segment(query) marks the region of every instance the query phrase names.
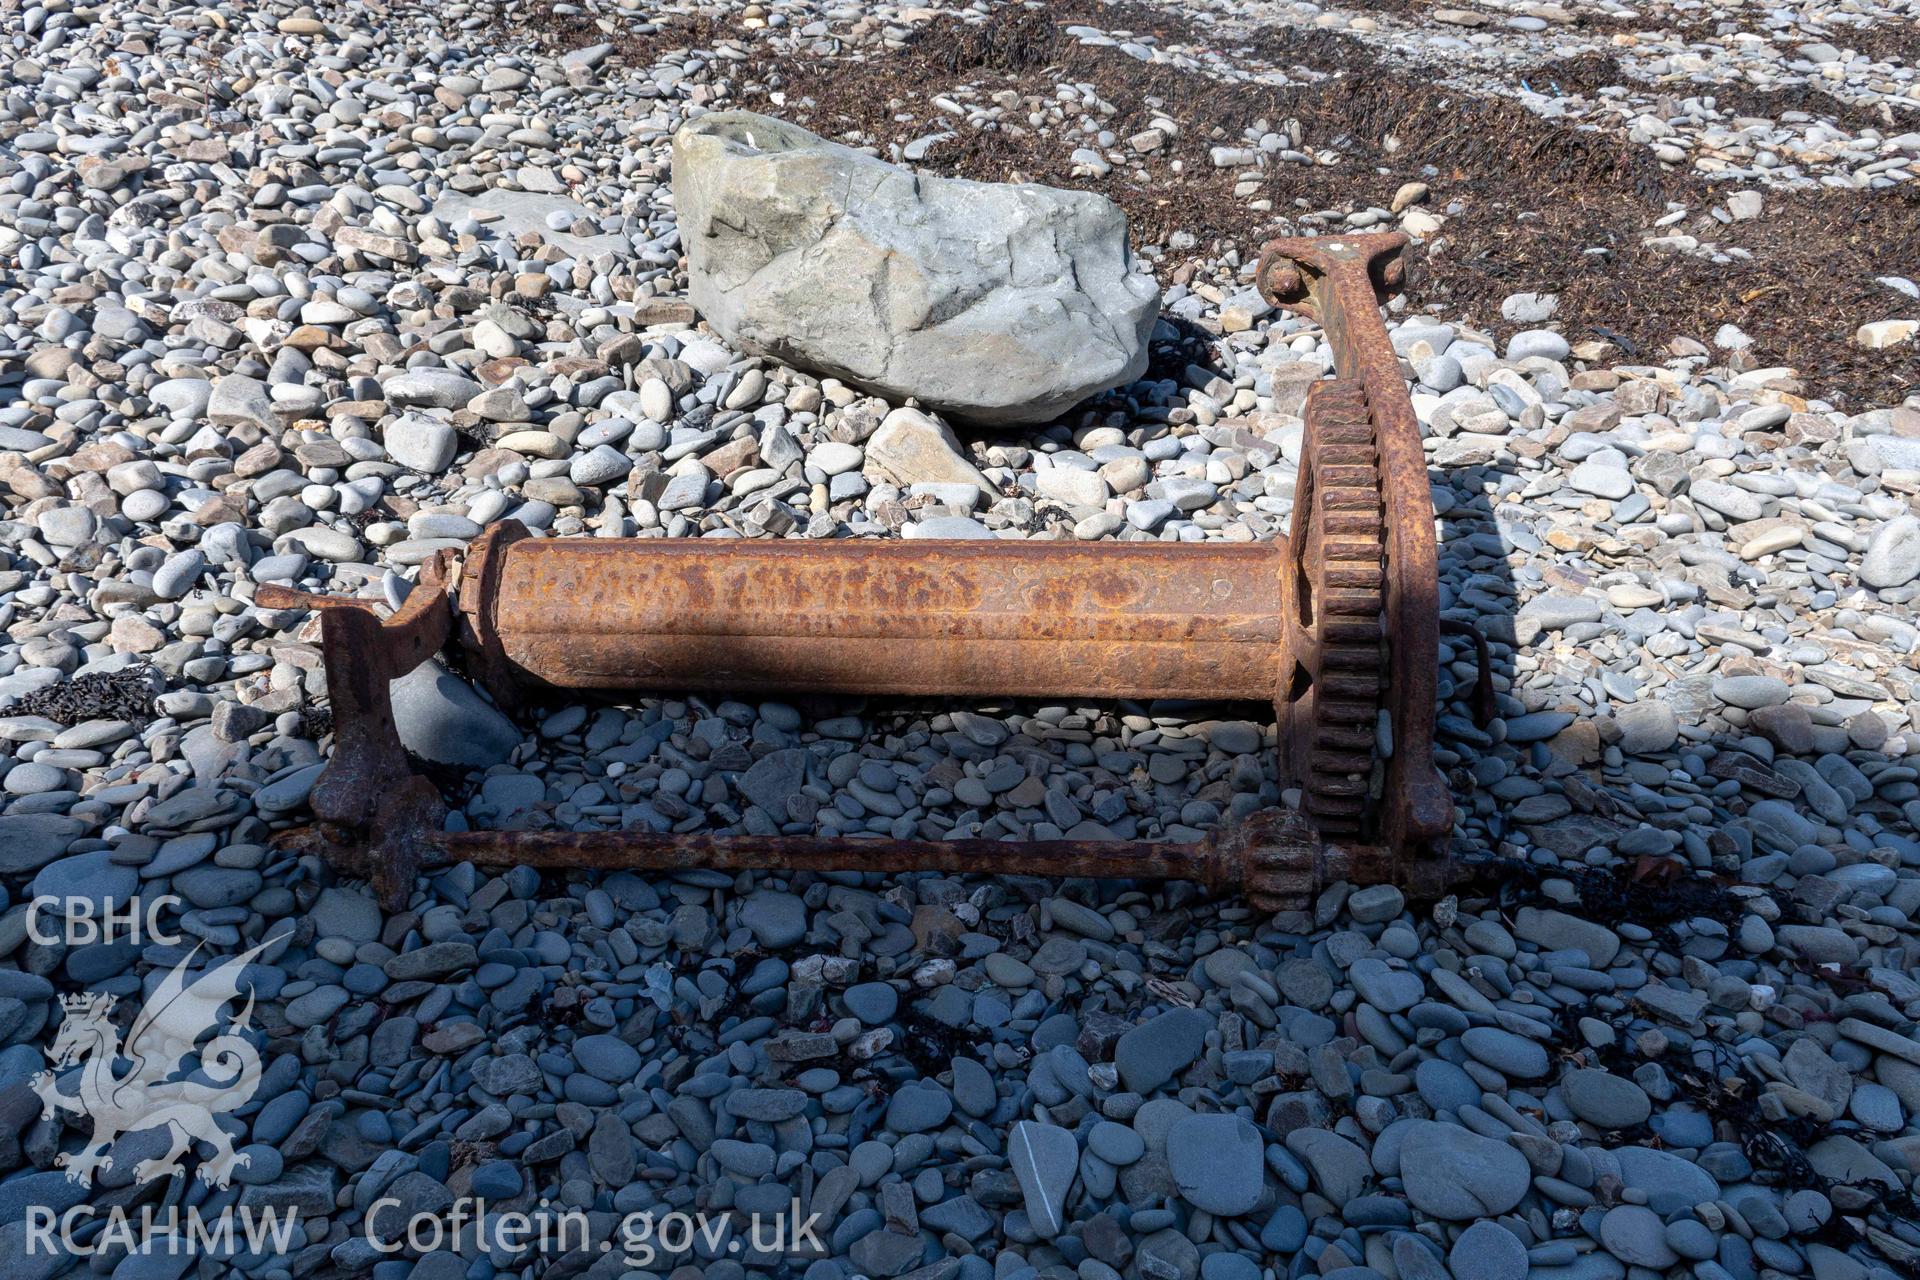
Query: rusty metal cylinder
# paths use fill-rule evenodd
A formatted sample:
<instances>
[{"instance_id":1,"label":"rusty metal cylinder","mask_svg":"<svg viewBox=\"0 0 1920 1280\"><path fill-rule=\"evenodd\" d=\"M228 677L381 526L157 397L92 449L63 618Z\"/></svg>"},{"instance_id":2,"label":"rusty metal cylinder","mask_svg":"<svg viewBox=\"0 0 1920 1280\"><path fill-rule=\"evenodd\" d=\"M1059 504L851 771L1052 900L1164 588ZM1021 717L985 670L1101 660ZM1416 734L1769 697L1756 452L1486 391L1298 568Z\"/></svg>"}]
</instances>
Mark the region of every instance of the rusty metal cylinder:
<instances>
[{"instance_id":1,"label":"rusty metal cylinder","mask_svg":"<svg viewBox=\"0 0 1920 1280\"><path fill-rule=\"evenodd\" d=\"M727 692L1272 700L1283 668L1282 579L1288 557L1285 544L1103 544L909 540L847 542L535 539L510 522L489 530L467 559L460 588L463 634L487 675L570 688L605 687Z\"/></svg>"}]
</instances>

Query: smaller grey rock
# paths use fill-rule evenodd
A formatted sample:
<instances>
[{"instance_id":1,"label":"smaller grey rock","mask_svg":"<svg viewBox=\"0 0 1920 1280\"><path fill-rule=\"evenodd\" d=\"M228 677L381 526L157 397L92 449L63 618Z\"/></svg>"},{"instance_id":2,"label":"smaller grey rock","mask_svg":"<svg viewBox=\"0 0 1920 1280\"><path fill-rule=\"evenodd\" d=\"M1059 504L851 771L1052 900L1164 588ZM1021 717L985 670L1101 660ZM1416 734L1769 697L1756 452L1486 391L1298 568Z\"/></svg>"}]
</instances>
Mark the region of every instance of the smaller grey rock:
<instances>
[{"instance_id":1,"label":"smaller grey rock","mask_svg":"<svg viewBox=\"0 0 1920 1280\"><path fill-rule=\"evenodd\" d=\"M1558 307L1558 295L1553 293L1521 292L1507 296L1501 303L1501 317L1511 323L1522 324L1539 324L1551 319Z\"/></svg>"},{"instance_id":2,"label":"smaller grey rock","mask_svg":"<svg viewBox=\"0 0 1920 1280\"><path fill-rule=\"evenodd\" d=\"M1196 1009L1176 1008L1162 1013L1124 1033L1116 1044L1114 1060L1123 1084L1130 1091L1146 1096L1176 1076L1199 1056L1213 1022L1206 1014Z\"/></svg>"},{"instance_id":3,"label":"smaller grey rock","mask_svg":"<svg viewBox=\"0 0 1920 1280\"><path fill-rule=\"evenodd\" d=\"M481 384L455 370L445 368L421 367L408 370L389 379L381 388L390 402L398 405L452 409L463 407L484 390Z\"/></svg>"},{"instance_id":4,"label":"smaller grey rock","mask_svg":"<svg viewBox=\"0 0 1920 1280\"><path fill-rule=\"evenodd\" d=\"M1469 1226L1455 1242L1448 1255L1448 1268L1458 1280L1525 1280L1529 1269L1526 1245L1497 1221L1480 1221Z\"/></svg>"},{"instance_id":5,"label":"smaller grey rock","mask_svg":"<svg viewBox=\"0 0 1920 1280\"><path fill-rule=\"evenodd\" d=\"M697 465L671 475L655 504L661 512L672 512L700 506L704 501L707 487L712 478L705 468Z\"/></svg>"},{"instance_id":6,"label":"smaller grey rock","mask_svg":"<svg viewBox=\"0 0 1920 1280\"><path fill-rule=\"evenodd\" d=\"M1528 1080L1541 1078L1547 1074L1549 1063L1547 1051L1541 1044L1513 1032L1494 1027L1472 1027L1462 1035L1461 1042L1469 1054L1477 1060L1511 1077Z\"/></svg>"},{"instance_id":7,"label":"smaller grey rock","mask_svg":"<svg viewBox=\"0 0 1920 1280\"><path fill-rule=\"evenodd\" d=\"M1569 1108L1577 1117L1602 1129L1622 1129L1645 1123L1651 1113L1651 1102L1643 1089L1631 1080L1598 1069L1574 1069L1566 1072L1560 1082L1561 1093Z\"/></svg>"},{"instance_id":8,"label":"smaller grey rock","mask_svg":"<svg viewBox=\"0 0 1920 1280\"><path fill-rule=\"evenodd\" d=\"M596 1034L581 1037L573 1043L573 1057L584 1072L609 1083L618 1084L630 1082L638 1075L643 1061L641 1054L624 1040L609 1034Z\"/></svg>"},{"instance_id":9,"label":"smaller grey rock","mask_svg":"<svg viewBox=\"0 0 1920 1280\"><path fill-rule=\"evenodd\" d=\"M1904 586L1920 576L1920 517L1902 515L1881 525L1872 535L1861 561L1860 579L1865 585L1877 589L1890 589Z\"/></svg>"},{"instance_id":10,"label":"smaller grey rock","mask_svg":"<svg viewBox=\"0 0 1920 1280\"><path fill-rule=\"evenodd\" d=\"M1765 510L1764 502L1759 494L1717 481L1699 479L1690 486L1689 495L1696 505L1714 511L1735 524L1761 519Z\"/></svg>"},{"instance_id":11,"label":"smaller grey rock","mask_svg":"<svg viewBox=\"0 0 1920 1280\"><path fill-rule=\"evenodd\" d=\"M1513 1146L1456 1126L1434 1121L1410 1120L1399 1151L1400 1173L1413 1206L1434 1217L1455 1221L1495 1217L1514 1208L1528 1191L1532 1174L1526 1158Z\"/></svg>"},{"instance_id":12,"label":"smaller grey rock","mask_svg":"<svg viewBox=\"0 0 1920 1280\"><path fill-rule=\"evenodd\" d=\"M1060 1234L1066 1221L1066 1200L1079 1165L1079 1148L1073 1132L1055 1125L1024 1120L1014 1125L1008 1137L1008 1157L1024 1199L1025 1210L1036 1232L1049 1240Z\"/></svg>"},{"instance_id":13,"label":"smaller grey rock","mask_svg":"<svg viewBox=\"0 0 1920 1280\"><path fill-rule=\"evenodd\" d=\"M1568 484L1579 492L1612 500L1623 499L1634 491L1634 480L1624 465L1593 459L1579 463L1568 475Z\"/></svg>"},{"instance_id":14,"label":"smaller grey rock","mask_svg":"<svg viewBox=\"0 0 1920 1280\"><path fill-rule=\"evenodd\" d=\"M1514 934L1549 951L1580 950L1586 954L1592 967L1604 969L1612 964L1621 946L1620 938L1613 930L1565 912L1528 906L1520 908L1514 919Z\"/></svg>"},{"instance_id":15,"label":"smaller grey rock","mask_svg":"<svg viewBox=\"0 0 1920 1280\"><path fill-rule=\"evenodd\" d=\"M1570 346L1566 338L1550 330L1534 329L1517 332L1509 341L1506 355L1507 359L1516 361L1536 356L1554 360L1562 360L1570 353Z\"/></svg>"},{"instance_id":16,"label":"smaller grey rock","mask_svg":"<svg viewBox=\"0 0 1920 1280\"><path fill-rule=\"evenodd\" d=\"M1790 690L1786 682L1778 677L1759 675L1738 675L1719 678L1713 681L1712 692L1715 698L1728 705L1749 710L1780 705L1788 701Z\"/></svg>"},{"instance_id":17,"label":"smaller grey rock","mask_svg":"<svg viewBox=\"0 0 1920 1280\"><path fill-rule=\"evenodd\" d=\"M935 1084L910 1084L897 1088L890 1100L886 1115L886 1127L894 1133L905 1134L923 1133L942 1126L951 1114L953 1106L952 1096Z\"/></svg>"},{"instance_id":18,"label":"smaller grey rock","mask_svg":"<svg viewBox=\"0 0 1920 1280\"><path fill-rule=\"evenodd\" d=\"M207 557L197 548L188 548L168 557L154 573L152 585L155 593L165 599L179 599L191 589L207 568Z\"/></svg>"},{"instance_id":19,"label":"smaller grey rock","mask_svg":"<svg viewBox=\"0 0 1920 1280\"><path fill-rule=\"evenodd\" d=\"M894 1017L898 1007L898 993L890 984L883 982L867 982L848 987L844 995L848 1009L867 1026L881 1025Z\"/></svg>"},{"instance_id":20,"label":"smaller grey rock","mask_svg":"<svg viewBox=\"0 0 1920 1280\"><path fill-rule=\"evenodd\" d=\"M1607 1211L1600 1223L1600 1240L1609 1252L1628 1265L1662 1270L1678 1261L1678 1256L1666 1242L1665 1226L1659 1214L1643 1205L1617 1205Z\"/></svg>"},{"instance_id":21,"label":"smaller grey rock","mask_svg":"<svg viewBox=\"0 0 1920 1280\"><path fill-rule=\"evenodd\" d=\"M1617 708L1614 719L1621 731L1620 750L1628 755L1650 755L1670 750L1678 739L1680 726L1677 713L1669 703L1656 700L1629 704Z\"/></svg>"},{"instance_id":22,"label":"smaller grey rock","mask_svg":"<svg viewBox=\"0 0 1920 1280\"><path fill-rule=\"evenodd\" d=\"M309 912L318 936L343 938L356 943L368 943L378 940L383 919L379 904L366 894L335 886L322 889Z\"/></svg>"},{"instance_id":23,"label":"smaller grey rock","mask_svg":"<svg viewBox=\"0 0 1920 1280\"><path fill-rule=\"evenodd\" d=\"M217 426L250 425L272 432L278 432L280 425L266 384L242 375L230 374L215 383L207 400L205 410L208 421Z\"/></svg>"},{"instance_id":24,"label":"smaller grey rock","mask_svg":"<svg viewBox=\"0 0 1920 1280\"><path fill-rule=\"evenodd\" d=\"M961 1110L976 1118L983 1118L993 1113L998 1101L997 1091L993 1076L977 1059L956 1057L951 1062L954 1098Z\"/></svg>"},{"instance_id":25,"label":"smaller grey rock","mask_svg":"<svg viewBox=\"0 0 1920 1280\"><path fill-rule=\"evenodd\" d=\"M594 486L608 484L627 474L633 467L633 460L612 444L601 444L588 452L574 457L569 467L568 477L576 484Z\"/></svg>"},{"instance_id":26,"label":"smaller grey rock","mask_svg":"<svg viewBox=\"0 0 1920 1280\"><path fill-rule=\"evenodd\" d=\"M1366 1003L1385 1014L1401 1013L1411 1008L1425 996L1425 985L1418 974L1404 969L1394 969L1378 958L1366 957L1356 961L1349 969L1348 976L1354 989Z\"/></svg>"},{"instance_id":27,"label":"smaller grey rock","mask_svg":"<svg viewBox=\"0 0 1920 1280\"><path fill-rule=\"evenodd\" d=\"M458 436L449 424L424 415L409 414L403 416L387 427L384 442L388 453L394 461L413 470L430 474L441 473L452 461L458 449Z\"/></svg>"},{"instance_id":28,"label":"smaller grey rock","mask_svg":"<svg viewBox=\"0 0 1920 1280\"><path fill-rule=\"evenodd\" d=\"M1243 1117L1230 1114L1190 1115L1176 1121L1168 1131L1166 1150L1168 1162L1181 1195L1196 1207L1222 1217L1234 1217L1252 1210L1260 1200L1263 1182L1263 1145L1258 1131Z\"/></svg>"},{"instance_id":29,"label":"smaller grey rock","mask_svg":"<svg viewBox=\"0 0 1920 1280\"><path fill-rule=\"evenodd\" d=\"M757 761L741 775L738 784L741 794L751 803L757 805L779 822L788 821L788 799L798 794L806 779L808 754L799 748L787 748L771 752Z\"/></svg>"},{"instance_id":30,"label":"smaller grey rock","mask_svg":"<svg viewBox=\"0 0 1920 1280\"><path fill-rule=\"evenodd\" d=\"M482 699L466 682L453 675L436 660L430 660L390 685L395 721L403 744L417 755L438 763L480 769L504 762L521 740L520 732L507 717Z\"/></svg>"},{"instance_id":31,"label":"smaller grey rock","mask_svg":"<svg viewBox=\"0 0 1920 1280\"><path fill-rule=\"evenodd\" d=\"M793 894L772 890L757 890L747 897L740 909L740 921L752 932L761 946L770 949L780 949L796 945L805 937L807 926L806 903Z\"/></svg>"},{"instance_id":32,"label":"smaller grey rock","mask_svg":"<svg viewBox=\"0 0 1920 1280\"><path fill-rule=\"evenodd\" d=\"M1362 924L1383 923L1398 917L1405 907L1405 899L1401 890L1393 885L1384 884L1368 886L1356 891L1348 898L1347 909L1355 921Z\"/></svg>"}]
</instances>

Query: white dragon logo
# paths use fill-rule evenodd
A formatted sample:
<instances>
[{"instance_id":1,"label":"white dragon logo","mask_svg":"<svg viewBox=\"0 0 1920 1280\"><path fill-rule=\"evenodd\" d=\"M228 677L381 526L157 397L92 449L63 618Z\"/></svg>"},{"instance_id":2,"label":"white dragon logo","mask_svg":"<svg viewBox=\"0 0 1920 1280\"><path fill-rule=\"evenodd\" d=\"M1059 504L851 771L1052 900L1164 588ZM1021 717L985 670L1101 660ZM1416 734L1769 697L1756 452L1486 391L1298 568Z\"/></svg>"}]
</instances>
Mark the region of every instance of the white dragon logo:
<instances>
[{"instance_id":1,"label":"white dragon logo","mask_svg":"<svg viewBox=\"0 0 1920 1280\"><path fill-rule=\"evenodd\" d=\"M229 1029L196 1049L199 1040L219 1024L222 1007L239 996L242 970L277 937L223 962L189 985L185 976L199 945L164 978L132 1022L124 1044L111 1020L117 997L92 992L62 996L63 1020L48 1055L51 1069L36 1073L31 1085L43 1103L42 1118L52 1120L63 1110L92 1120L92 1135L77 1153L60 1153L55 1160L70 1180L91 1187L95 1173L112 1169L111 1147L120 1135L168 1126L171 1147L163 1158L140 1161L133 1170L139 1183L184 1172L180 1161L196 1139L215 1151L198 1169L201 1180L215 1187L227 1187L235 1170L250 1162L214 1118L243 1106L258 1088L261 1072L259 1052L244 1036L253 1005L252 991ZM77 1094L62 1093L59 1082L84 1060ZM114 1070L121 1061L131 1065L120 1075Z\"/></svg>"}]
</instances>

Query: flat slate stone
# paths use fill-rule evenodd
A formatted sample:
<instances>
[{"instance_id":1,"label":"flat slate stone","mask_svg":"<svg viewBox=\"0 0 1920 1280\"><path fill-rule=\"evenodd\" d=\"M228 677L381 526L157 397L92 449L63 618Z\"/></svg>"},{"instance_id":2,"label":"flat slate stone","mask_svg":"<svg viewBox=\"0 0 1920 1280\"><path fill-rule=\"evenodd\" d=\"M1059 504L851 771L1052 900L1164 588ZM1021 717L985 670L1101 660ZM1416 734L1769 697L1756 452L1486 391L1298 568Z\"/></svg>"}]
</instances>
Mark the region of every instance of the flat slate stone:
<instances>
[{"instance_id":1,"label":"flat slate stone","mask_svg":"<svg viewBox=\"0 0 1920 1280\"><path fill-rule=\"evenodd\" d=\"M1174 1078L1200 1055L1213 1022L1208 1015L1196 1009L1176 1008L1162 1013L1122 1034L1116 1046L1114 1060L1124 1086L1131 1092L1147 1095Z\"/></svg>"},{"instance_id":2,"label":"flat slate stone","mask_svg":"<svg viewBox=\"0 0 1920 1280\"><path fill-rule=\"evenodd\" d=\"M583 1071L601 1080L615 1084L627 1083L635 1079L643 1062L640 1052L625 1041L611 1034L596 1034L582 1037L573 1043L573 1054L575 1061Z\"/></svg>"},{"instance_id":3,"label":"flat slate stone","mask_svg":"<svg viewBox=\"0 0 1920 1280\"><path fill-rule=\"evenodd\" d=\"M1512 1232L1494 1221L1480 1221L1469 1226L1455 1242L1448 1255L1448 1266L1453 1276L1466 1280L1525 1280L1529 1267L1526 1245Z\"/></svg>"},{"instance_id":4,"label":"flat slate stone","mask_svg":"<svg viewBox=\"0 0 1920 1280\"><path fill-rule=\"evenodd\" d=\"M1419 1063L1414 1072L1415 1087L1423 1100L1432 1108L1457 1111L1466 1106L1479 1104L1484 1090L1462 1068L1443 1059L1431 1058Z\"/></svg>"},{"instance_id":5,"label":"flat slate stone","mask_svg":"<svg viewBox=\"0 0 1920 1280\"><path fill-rule=\"evenodd\" d=\"M1572 1069L1563 1074L1560 1083L1561 1093L1570 1110L1580 1119L1604 1129L1621 1129L1645 1123L1651 1114L1652 1104L1644 1090L1631 1080L1598 1069Z\"/></svg>"},{"instance_id":6,"label":"flat slate stone","mask_svg":"<svg viewBox=\"0 0 1920 1280\"><path fill-rule=\"evenodd\" d=\"M1468 1053L1477 1060L1509 1076L1521 1079L1537 1079L1547 1075L1549 1060L1546 1049L1539 1043L1504 1029L1491 1027L1474 1027L1463 1033L1461 1040Z\"/></svg>"},{"instance_id":7,"label":"flat slate stone","mask_svg":"<svg viewBox=\"0 0 1920 1280\"><path fill-rule=\"evenodd\" d=\"M1662 1270L1677 1261L1679 1257L1666 1242L1664 1225L1660 1215L1645 1206L1619 1205L1607 1211L1600 1221L1599 1233L1602 1244L1616 1257L1632 1266Z\"/></svg>"},{"instance_id":8,"label":"flat slate stone","mask_svg":"<svg viewBox=\"0 0 1920 1280\"><path fill-rule=\"evenodd\" d=\"M1284 1146L1307 1166L1315 1186L1337 1209L1362 1194L1372 1179L1374 1170L1366 1152L1349 1140L1329 1130L1313 1128L1299 1128L1286 1135Z\"/></svg>"},{"instance_id":9,"label":"flat slate stone","mask_svg":"<svg viewBox=\"0 0 1920 1280\"><path fill-rule=\"evenodd\" d=\"M748 896L741 909L741 921L754 935L760 945L769 949L779 949L794 946L804 938L808 926L805 903L796 895L770 890L758 890Z\"/></svg>"},{"instance_id":10,"label":"flat slate stone","mask_svg":"<svg viewBox=\"0 0 1920 1280\"><path fill-rule=\"evenodd\" d=\"M1415 1120L1402 1140L1399 1152L1400 1169L1407 1195L1416 1208L1434 1217L1456 1221L1496 1216L1514 1208L1526 1194L1533 1176L1525 1156L1510 1145L1452 1125Z\"/></svg>"},{"instance_id":11,"label":"flat slate stone","mask_svg":"<svg viewBox=\"0 0 1920 1280\"><path fill-rule=\"evenodd\" d=\"M74 915L88 910L96 920L108 907L120 907L133 898L139 887L139 876L136 869L114 863L111 851L97 850L60 859L43 867L34 878L29 889L30 896L56 898L64 905L52 913Z\"/></svg>"},{"instance_id":12,"label":"flat slate stone","mask_svg":"<svg viewBox=\"0 0 1920 1280\"><path fill-rule=\"evenodd\" d=\"M1079 1147L1073 1133L1059 1126L1024 1120L1014 1125L1009 1135L1008 1158L1023 1196L1027 1214L1036 1232L1048 1240L1060 1234L1065 1222L1065 1202L1079 1165Z\"/></svg>"},{"instance_id":13,"label":"flat slate stone","mask_svg":"<svg viewBox=\"0 0 1920 1280\"><path fill-rule=\"evenodd\" d=\"M953 1091L955 1100L961 1110L974 1117L980 1118L991 1114L997 1104L997 1093L992 1074L976 1059L957 1057L952 1060Z\"/></svg>"},{"instance_id":14,"label":"flat slate stone","mask_svg":"<svg viewBox=\"0 0 1920 1280\"><path fill-rule=\"evenodd\" d=\"M1355 989L1366 1002L1385 1014L1401 1013L1419 1003L1425 994L1425 986L1418 974L1404 969L1396 969L1379 959L1368 957L1355 961L1347 973Z\"/></svg>"},{"instance_id":15,"label":"flat slate stone","mask_svg":"<svg viewBox=\"0 0 1920 1280\"><path fill-rule=\"evenodd\" d=\"M788 799L799 792L806 779L808 754L797 747L770 752L757 761L739 777L738 785L741 792L750 802L759 806L780 822L786 821Z\"/></svg>"},{"instance_id":16,"label":"flat slate stone","mask_svg":"<svg viewBox=\"0 0 1920 1280\"><path fill-rule=\"evenodd\" d=\"M383 917L378 903L367 894L337 886L330 886L320 893L309 913L320 936L345 938L357 943L374 942L379 936Z\"/></svg>"},{"instance_id":17,"label":"flat slate stone","mask_svg":"<svg viewBox=\"0 0 1920 1280\"><path fill-rule=\"evenodd\" d=\"M1168 1132L1166 1151L1169 1165L1181 1195L1197 1208L1228 1218L1249 1212L1260 1200L1263 1181L1263 1145L1258 1131L1243 1117L1227 1114L1192 1115L1176 1122Z\"/></svg>"},{"instance_id":18,"label":"flat slate stone","mask_svg":"<svg viewBox=\"0 0 1920 1280\"><path fill-rule=\"evenodd\" d=\"M1658 1212L1666 1213L1714 1199L1720 1194L1720 1187L1713 1177L1695 1163L1668 1152L1640 1146L1615 1148L1610 1154L1619 1165L1623 1182L1629 1187L1648 1193L1650 1206Z\"/></svg>"},{"instance_id":19,"label":"flat slate stone","mask_svg":"<svg viewBox=\"0 0 1920 1280\"><path fill-rule=\"evenodd\" d=\"M36 871L63 855L68 845L87 831L85 822L61 814L45 813L41 814L15 814L0 816L0 874L16 875Z\"/></svg>"},{"instance_id":20,"label":"flat slate stone","mask_svg":"<svg viewBox=\"0 0 1920 1280\"><path fill-rule=\"evenodd\" d=\"M1622 946L1618 935L1612 930L1557 910L1523 907L1515 914L1513 932L1520 938L1534 943L1546 951L1576 949L1586 953L1592 968L1605 969L1611 965Z\"/></svg>"},{"instance_id":21,"label":"flat slate stone","mask_svg":"<svg viewBox=\"0 0 1920 1280\"><path fill-rule=\"evenodd\" d=\"M927 1132L944 1124L953 1110L952 1096L936 1084L906 1085L895 1091L888 1106L886 1123L888 1130L903 1134Z\"/></svg>"}]
</instances>

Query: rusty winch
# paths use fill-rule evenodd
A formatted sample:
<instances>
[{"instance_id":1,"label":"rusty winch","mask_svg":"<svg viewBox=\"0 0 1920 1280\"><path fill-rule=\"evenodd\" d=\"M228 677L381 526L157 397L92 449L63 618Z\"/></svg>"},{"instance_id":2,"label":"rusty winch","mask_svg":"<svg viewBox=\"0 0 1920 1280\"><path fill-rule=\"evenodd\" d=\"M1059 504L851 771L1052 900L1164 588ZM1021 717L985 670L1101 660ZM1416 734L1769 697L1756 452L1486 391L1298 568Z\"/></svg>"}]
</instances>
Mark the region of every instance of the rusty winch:
<instances>
[{"instance_id":1,"label":"rusty winch","mask_svg":"<svg viewBox=\"0 0 1920 1280\"><path fill-rule=\"evenodd\" d=\"M260 605L318 610L335 734L333 755L310 799L317 822L288 840L373 883L391 905L403 905L418 871L449 862L613 869L748 868L959 872L1190 879L1272 910L1302 905L1333 881L1396 882L1431 897L1447 882L1452 803L1432 756L1440 630L1434 518L1419 431L1377 303L1402 285L1404 235L1278 239L1264 246L1257 283L1269 302L1318 317L1335 354L1336 376L1311 388L1290 537L1262 544L537 539L512 520L492 525L458 561L447 551L426 562L404 605L383 620L368 602L261 586ZM1256 814L1198 843L870 839L651 832L444 831L445 805L433 783L414 773L396 732L388 686L457 636L479 681L509 708L522 688L844 694L1261 700L1276 708L1282 786L1299 789L1300 807ZM1482 643L1479 695L1490 697Z\"/></svg>"}]
</instances>

